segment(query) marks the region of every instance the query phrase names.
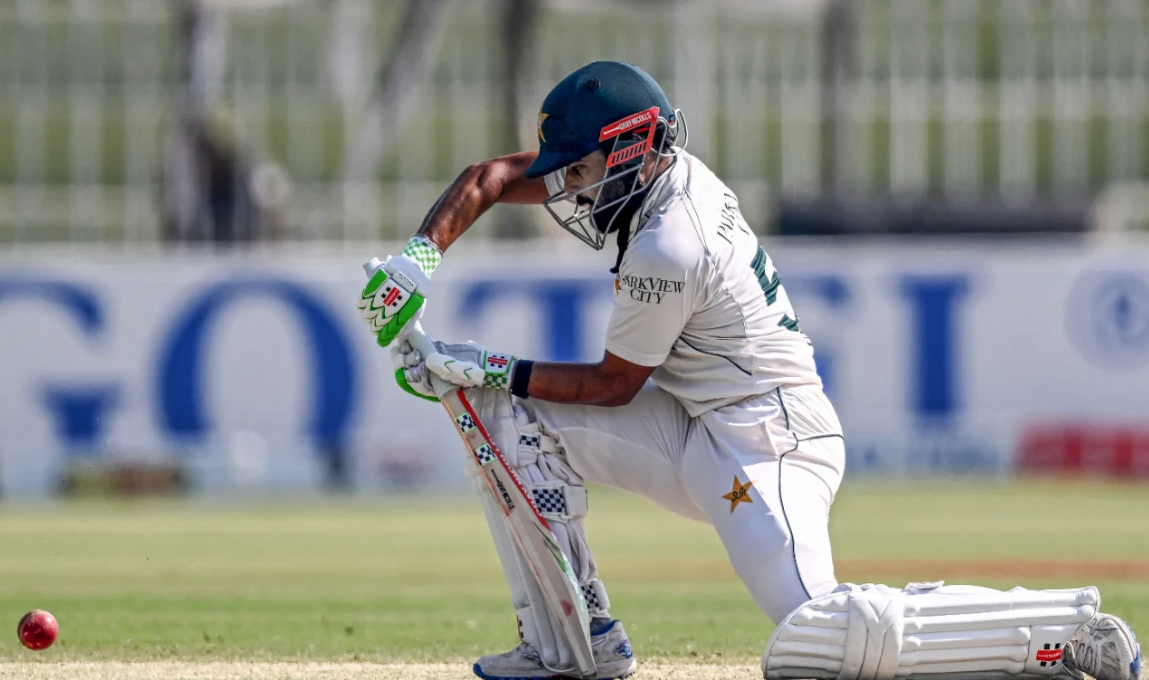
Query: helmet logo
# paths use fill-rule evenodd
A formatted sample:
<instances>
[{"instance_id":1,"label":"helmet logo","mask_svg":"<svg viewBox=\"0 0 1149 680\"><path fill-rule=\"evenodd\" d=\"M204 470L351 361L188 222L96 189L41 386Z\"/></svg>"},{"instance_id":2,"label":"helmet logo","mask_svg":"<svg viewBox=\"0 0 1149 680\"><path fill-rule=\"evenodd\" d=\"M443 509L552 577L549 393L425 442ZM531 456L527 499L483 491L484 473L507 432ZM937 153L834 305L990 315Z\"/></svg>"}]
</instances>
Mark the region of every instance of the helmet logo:
<instances>
[{"instance_id":1,"label":"helmet logo","mask_svg":"<svg viewBox=\"0 0 1149 680\"><path fill-rule=\"evenodd\" d=\"M633 159L646 154L652 148L654 133L660 109L656 106L618 121L603 128L600 133L600 143L628 132L640 132L645 127L645 140L623 148L610 154L607 161L608 168Z\"/></svg>"},{"instance_id":2,"label":"helmet logo","mask_svg":"<svg viewBox=\"0 0 1149 680\"><path fill-rule=\"evenodd\" d=\"M540 141L545 143L546 141L543 130L543 122L547 119L549 114L540 111L538 115L537 130Z\"/></svg>"}]
</instances>

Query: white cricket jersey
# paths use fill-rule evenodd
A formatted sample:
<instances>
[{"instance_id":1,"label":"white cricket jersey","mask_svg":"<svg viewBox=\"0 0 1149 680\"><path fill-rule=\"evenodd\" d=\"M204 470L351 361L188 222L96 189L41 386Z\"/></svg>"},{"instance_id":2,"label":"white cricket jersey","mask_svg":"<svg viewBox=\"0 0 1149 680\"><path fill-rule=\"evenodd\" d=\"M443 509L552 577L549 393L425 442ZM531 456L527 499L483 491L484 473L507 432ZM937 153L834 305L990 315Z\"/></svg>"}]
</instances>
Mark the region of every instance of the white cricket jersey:
<instances>
[{"instance_id":1,"label":"white cricket jersey","mask_svg":"<svg viewBox=\"0 0 1149 680\"><path fill-rule=\"evenodd\" d=\"M741 215L735 195L699 160L682 151L673 165L656 180L637 220L616 281L615 302L607 333L606 350L635 364L658 367L651 376L657 385L677 398L693 417L784 386L821 385L809 340L799 329L797 316L771 261Z\"/></svg>"}]
</instances>

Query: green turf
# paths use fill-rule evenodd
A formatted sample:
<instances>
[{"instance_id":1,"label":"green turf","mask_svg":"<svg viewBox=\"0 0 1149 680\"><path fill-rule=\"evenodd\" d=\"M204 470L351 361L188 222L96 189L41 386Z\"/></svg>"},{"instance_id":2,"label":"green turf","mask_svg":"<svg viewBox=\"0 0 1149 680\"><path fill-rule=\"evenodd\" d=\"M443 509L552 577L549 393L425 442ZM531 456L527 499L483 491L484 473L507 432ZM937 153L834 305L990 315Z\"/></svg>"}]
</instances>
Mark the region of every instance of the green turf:
<instances>
[{"instance_id":1,"label":"green turf","mask_svg":"<svg viewBox=\"0 0 1149 680\"><path fill-rule=\"evenodd\" d=\"M472 502L444 507L441 501L414 496L387 502L216 505L196 502L86 503L31 507L11 505L0 508L0 620L15 624L22 612L37 607L51 610L62 623L61 642L39 657L17 646L14 635L0 647L0 662L25 659L285 658L438 661L467 658L511 645L515 639L507 592L485 528ZM1142 486L1009 485L963 482L920 486L849 485L840 493L832 525L840 576L858 581L952 578L975 569L980 560L1020 560L1017 574L977 580L988 585L1072 586L1092 582L1101 585L1106 609L1129 619L1142 638L1149 638L1149 582L1144 578L1040 578L1044 564L1149 564L1149 492ZM727 564L721 546L708 527L682 520L643 501L595 488L589 530L617 615L625 620L638 654L679 659L753 661L773 627L755 608ZM927 559L930 573L913 572Z\"/></svg>"}]
</instances>

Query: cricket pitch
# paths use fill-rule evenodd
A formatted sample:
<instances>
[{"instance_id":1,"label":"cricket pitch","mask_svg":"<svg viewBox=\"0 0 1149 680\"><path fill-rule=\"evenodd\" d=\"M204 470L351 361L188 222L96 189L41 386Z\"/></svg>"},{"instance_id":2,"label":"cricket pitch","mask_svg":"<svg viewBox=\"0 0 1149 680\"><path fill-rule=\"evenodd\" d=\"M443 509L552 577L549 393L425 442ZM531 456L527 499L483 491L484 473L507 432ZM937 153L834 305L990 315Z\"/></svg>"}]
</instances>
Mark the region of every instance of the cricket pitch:
<instances>
[{"instance_id":1,"label":"cricket pitch","mask_svg":"<svg viewBox=\"0 0 1149 680\"><path fill-rule=\"evenodd\" d=\"M160 662L118 662L16 663L0 664L0 679L43 680L461 680L475 677L466 663L434 664L301 663L197 662L164 661ZM757 680L760 676L756 668L735 666L671 663L648 663L641 666L633 680Z\"/></svg>"}]
</instances>

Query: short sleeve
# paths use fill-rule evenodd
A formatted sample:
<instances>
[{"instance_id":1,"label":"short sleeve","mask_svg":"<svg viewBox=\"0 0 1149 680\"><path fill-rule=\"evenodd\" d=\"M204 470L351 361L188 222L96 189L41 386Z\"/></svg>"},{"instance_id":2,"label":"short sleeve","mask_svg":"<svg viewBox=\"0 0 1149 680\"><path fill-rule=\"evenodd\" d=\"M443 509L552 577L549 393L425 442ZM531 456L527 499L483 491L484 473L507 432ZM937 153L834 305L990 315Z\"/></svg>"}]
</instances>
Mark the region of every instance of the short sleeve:
<instances>
[{"instance_id":1,"label":"short sleeve","mask_svg":"<svg viewBox=\"0 0 1149 680\"><path fill-rule=\"evenodd\" d=\"M634 243L624 259L616 283L614 308L609 322L606 341L606 350L632 363L645 366L659 366L664 362L693 312L692 291L696 282L692 280L694 269L689 258L671 249L659 248L659 239L649 239L638 249Z\"/></svg>"}]
</instances>

